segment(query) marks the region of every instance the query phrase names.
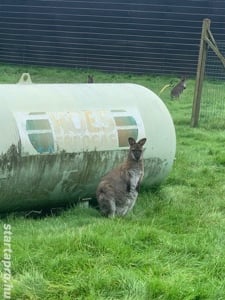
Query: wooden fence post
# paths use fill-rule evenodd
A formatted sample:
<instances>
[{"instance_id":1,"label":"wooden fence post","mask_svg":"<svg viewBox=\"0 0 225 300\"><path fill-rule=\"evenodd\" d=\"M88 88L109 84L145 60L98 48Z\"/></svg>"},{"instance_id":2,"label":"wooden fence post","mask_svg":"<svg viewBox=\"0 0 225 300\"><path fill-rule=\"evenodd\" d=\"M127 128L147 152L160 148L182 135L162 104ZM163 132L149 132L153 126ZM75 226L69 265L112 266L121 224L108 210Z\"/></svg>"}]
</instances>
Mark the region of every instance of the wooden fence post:
<instances>
[{"instance_id":1,"label":"wooden fence post","mask_svg":"<svg viewBox=\"0 0 225 300\"><path fill-rule=\"evenodd\" d=\"M200 106L202 90L204 76L205 70L205 65L206 61L208 44L206 40L210 29L210 25L211 21L210 19L204 19L203 21L200 46L198 61L197 71L195 88L194 95L192 110L191 126L193 127L197 127L199 119L200 110Z\"/></svg>"}]
</instances>

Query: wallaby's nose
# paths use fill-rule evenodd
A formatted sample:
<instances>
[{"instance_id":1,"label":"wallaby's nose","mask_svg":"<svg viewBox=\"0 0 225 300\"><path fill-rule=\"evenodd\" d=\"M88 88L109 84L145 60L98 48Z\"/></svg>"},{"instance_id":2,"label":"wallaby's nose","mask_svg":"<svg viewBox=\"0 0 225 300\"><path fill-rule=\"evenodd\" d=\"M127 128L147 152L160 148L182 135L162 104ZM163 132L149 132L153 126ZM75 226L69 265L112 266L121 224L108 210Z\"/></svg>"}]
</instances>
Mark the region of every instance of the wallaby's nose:
<instances>
[{"instance_id":1,"label":"wallaby's nose","mask_svg":"<svg viewBox=\"0 0 225 300\"><path fill-rule=\"evenodd\" d=\"M135 160L139 160L141 156L142 151L138 150L134 150L136 151L133 151L133 155Z\"/></svg>"}]
</instances>

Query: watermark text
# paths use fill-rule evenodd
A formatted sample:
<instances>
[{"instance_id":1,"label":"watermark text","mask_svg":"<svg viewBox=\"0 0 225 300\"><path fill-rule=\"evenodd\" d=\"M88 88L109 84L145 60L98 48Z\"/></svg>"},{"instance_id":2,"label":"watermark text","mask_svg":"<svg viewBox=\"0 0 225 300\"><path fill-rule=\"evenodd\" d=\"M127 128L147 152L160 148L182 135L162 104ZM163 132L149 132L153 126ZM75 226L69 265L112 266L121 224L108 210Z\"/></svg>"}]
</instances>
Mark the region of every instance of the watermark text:
<instances>
[{"instance_id":1,"label":"watermark text","mask_svg":"<svg viewBox=\"0 0 225 300\"><path fill-rule=\"evenodd\" d=\"M11 268L12 252L12 248L11 244L12 240L12 229L10 224L4 224L3 232L4 230L3 237L3 258L2 262L3 266L3 299L11 299L11 291L12 287L11 280Z\"/></svg>"}]
</instances>

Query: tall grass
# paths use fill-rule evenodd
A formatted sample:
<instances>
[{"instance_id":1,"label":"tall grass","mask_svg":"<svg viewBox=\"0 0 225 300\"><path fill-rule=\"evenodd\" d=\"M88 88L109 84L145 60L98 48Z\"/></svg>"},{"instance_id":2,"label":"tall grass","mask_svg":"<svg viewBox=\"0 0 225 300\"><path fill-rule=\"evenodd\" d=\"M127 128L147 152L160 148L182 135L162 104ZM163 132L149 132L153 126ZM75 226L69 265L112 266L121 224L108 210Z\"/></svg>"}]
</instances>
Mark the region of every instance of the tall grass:
<instances>
[{"instance_id":1,"label":"tall grass","mask_svg":"<svg viewBox=\"0 0 225 300\"><path fill-rule=\"evenodd\" d=\"M1 219L1 224L8 223L12 226L12 285L12 300L60 300L98 300L107 299L144 300L158 299L162 300L223 300L225 293L225 198L225 184L224 180L225 166L224 144L225 134L223 130L200 128L193 129L189 127L194 86L194 81L190 79L187 87L179 101L170 101L169 90L165 90L161 96L172 116L175 124L177 136L177 149L176 160L171 173L158 189L150 190L143 189L133 212L124 218L109 220L101 217L96 209L90 208L73 207L64 211L58 216L49 216L38 219L27 218L22 214L11 214ZM86 82L88 71L48 68L16 67L0 66L0 82L16 82L21 72L30 72L34 82ZM167 77L107 74L93 71L96 82L132 82L144 85L157 93L172 79ZM3 254L3 245L0 250Z\"/></svg>"}]
</instances>

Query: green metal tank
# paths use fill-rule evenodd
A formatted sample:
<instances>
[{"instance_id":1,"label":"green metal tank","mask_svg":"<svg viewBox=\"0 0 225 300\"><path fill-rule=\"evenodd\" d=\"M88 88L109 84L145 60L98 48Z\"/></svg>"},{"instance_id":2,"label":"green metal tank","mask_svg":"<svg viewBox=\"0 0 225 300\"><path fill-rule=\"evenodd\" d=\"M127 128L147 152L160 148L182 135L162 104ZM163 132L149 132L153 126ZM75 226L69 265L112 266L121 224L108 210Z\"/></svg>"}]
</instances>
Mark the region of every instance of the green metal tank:
<instances>
[{"instance_id":1,"label":"green metal tank","mask_svg":"<svg viewBox=\"0 0 225 300\"><path fill-rule=\"evenodd\" d=\"M176 143L175 129L169 112L159 97L150 90L142 86L134 84L26 84L0 84L0 132L1 136L0 149L0 212L4 212L61 206L71 203L76 203L85 198L91 198L95 196L95 190L100 178L107 172L124 160L127 154L128 146L128 136L137 139L146 137L147 141L144 155L145 163L145 174L143 185L150 186L162 182L172 168L175 155Z\"/></svg>"}]
</instances>

